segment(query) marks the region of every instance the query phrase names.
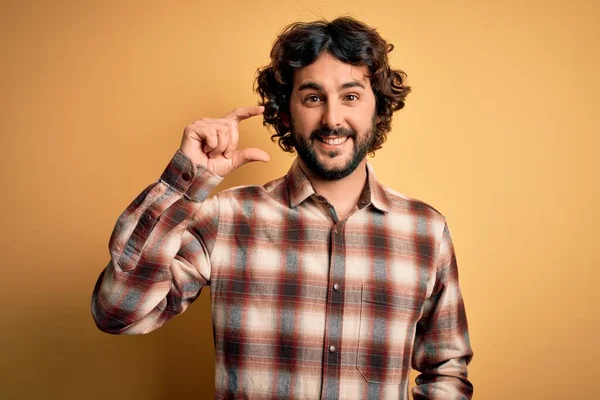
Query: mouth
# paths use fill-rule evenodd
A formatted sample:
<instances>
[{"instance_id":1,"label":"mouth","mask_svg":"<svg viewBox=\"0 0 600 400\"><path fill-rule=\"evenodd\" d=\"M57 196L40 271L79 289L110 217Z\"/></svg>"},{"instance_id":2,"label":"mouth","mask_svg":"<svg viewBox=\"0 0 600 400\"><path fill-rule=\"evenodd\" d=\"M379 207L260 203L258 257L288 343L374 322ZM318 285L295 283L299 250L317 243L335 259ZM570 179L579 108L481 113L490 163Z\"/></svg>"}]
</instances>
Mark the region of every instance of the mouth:
<instances>
[{"instance_id":1,"label":"mouth","mask_svg":"<svg viewBox=\"0 0 600 400\"><path fill-rule=\"evenodd\" d=\"M319 136L318 139L321 142L331 146L338 146L344 144L349 138L349 136L345 136L341 137L337 136L327 136L325 137Z\"/></svg>"}]
</instances>

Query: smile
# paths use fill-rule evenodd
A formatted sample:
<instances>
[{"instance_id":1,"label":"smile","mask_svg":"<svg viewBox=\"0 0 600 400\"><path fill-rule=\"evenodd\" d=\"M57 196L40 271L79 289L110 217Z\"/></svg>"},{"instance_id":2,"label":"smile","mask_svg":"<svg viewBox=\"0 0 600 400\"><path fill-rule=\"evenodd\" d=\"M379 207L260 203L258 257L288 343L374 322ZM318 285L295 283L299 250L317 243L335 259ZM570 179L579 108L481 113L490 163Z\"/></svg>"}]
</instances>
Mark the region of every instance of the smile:
<instances>
[{"instance_id":1,"label":"smile","mask_svg":"<svg viewBox=\"0 0 600 400\"><path fill-rule=\"evenodd\" d=\"M321 141L329 145L339 145L344 143L348 140L348 136L344 137L332 137L320 138Z\"/></svg>"}]
</instances>

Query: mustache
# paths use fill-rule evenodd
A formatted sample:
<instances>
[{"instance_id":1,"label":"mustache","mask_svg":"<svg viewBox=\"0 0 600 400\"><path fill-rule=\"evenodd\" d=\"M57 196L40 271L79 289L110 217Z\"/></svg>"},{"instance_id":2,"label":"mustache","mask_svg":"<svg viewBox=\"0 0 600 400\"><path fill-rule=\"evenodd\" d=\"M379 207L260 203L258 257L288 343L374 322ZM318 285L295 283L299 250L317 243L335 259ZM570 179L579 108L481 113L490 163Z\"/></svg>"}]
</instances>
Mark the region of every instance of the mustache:
<instances>
[{"instance_id":1,"label":"mustache","mask_svg":"<svg viewBox=\"0 0 600 400\"><path fill-rule=\"evenodd\" d=\"M349 137L355 139L357 135L356 131L352 129L340 128L335 129L331 129L325 126L321 126L311 132L310 138L313 139L323 138L332 136L341 137Z\"/></svg>"}]
</instances>

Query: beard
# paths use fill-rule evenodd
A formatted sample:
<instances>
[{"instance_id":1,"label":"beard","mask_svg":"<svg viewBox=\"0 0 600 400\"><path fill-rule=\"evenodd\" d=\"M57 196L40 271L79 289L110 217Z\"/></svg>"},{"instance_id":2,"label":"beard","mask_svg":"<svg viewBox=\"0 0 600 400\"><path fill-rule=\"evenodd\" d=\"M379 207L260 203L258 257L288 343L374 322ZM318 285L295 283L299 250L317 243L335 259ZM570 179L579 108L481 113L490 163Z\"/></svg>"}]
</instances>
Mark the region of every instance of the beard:
<instances>
[{"instance_id":1,"label":"beard","mask_svg":"<svg viewBox=\"0 0 600 400\"><path fill-rule=\"evenodd\" d=\"M369 130L359 138L356 130L343 128L333 129L323 126L314 130L306 140L300 134L294 130L293 120L290 127L295 149L300 158L311 171L324 180L338 180L344 178L354 172L364 159L375 141L377 129L376 124L376 114L372 119L371 126ZM312 143L315 141L321 141L331 136L352 139L353 143L352 153L349 158L342 166L330 167L319 159ZM331 160L342 156L340 151L335 150L328 152L327 157Z\"/></svg>"}]
</instances>

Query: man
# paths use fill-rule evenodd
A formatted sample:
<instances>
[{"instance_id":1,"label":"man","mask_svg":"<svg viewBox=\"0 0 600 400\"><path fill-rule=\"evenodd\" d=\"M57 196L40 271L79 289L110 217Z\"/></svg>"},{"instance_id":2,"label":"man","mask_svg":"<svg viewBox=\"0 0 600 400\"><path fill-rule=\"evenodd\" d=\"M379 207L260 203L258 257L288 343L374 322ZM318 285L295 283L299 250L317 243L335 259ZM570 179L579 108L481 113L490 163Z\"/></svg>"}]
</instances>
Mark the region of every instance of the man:
<instances>
[{"instance_id":1,"label":"man","mask_svg":"<svg viewBox=\"0 0 600 400\"><path fill-rule=\"evenodd\" d=\"M349 17L329 22L295 23L282 32L273 47L270 64L259 70L256 82L262 105L235 109L220 119L205 118L186 126L181 145L159 180L144 190L119 218L110 240L111 260L99 279L92 298L92 312L99 329L116 335L152 332L193 303L205 285L210 285L216 356L215 398L267 399L408 399L408 380L411 366L421 372L412 396L416 399L470 399L473 387L467 378L467 366L472 356L452 243L444 217L432 207L381 186L365 156L381 147L389 130L393 112L402 108L408 91L403 72L389 68L387 54L392 49L375 30ZM261 149L237 149L239 121L263 114L265 123L273 126L282 149L299 153L287 175L264 186L249 186L223 191L209 198L210 191L229 173L248 162L270 160Z\"/></svg>"}]
</instances>

